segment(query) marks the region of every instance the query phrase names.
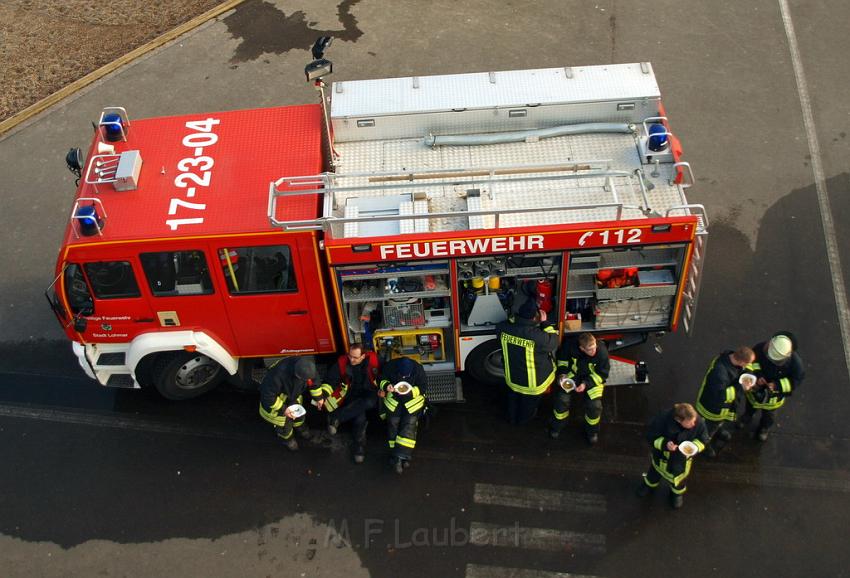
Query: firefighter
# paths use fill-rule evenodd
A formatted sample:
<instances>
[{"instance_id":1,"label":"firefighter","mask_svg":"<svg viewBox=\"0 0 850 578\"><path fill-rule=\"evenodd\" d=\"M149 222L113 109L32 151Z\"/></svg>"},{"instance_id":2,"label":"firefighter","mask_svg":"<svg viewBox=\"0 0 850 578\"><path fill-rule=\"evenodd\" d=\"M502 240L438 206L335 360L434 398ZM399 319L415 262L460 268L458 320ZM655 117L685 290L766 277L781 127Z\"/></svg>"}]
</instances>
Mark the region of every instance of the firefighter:
<instances>
[{"instance_id":1,"label":"firefighter","mask_svg":"<svg viewBox=\"0 0 850 578\"><path fill-rule=\"evenodd\" d=\"M380 385L387 422L388 445L391 452L390 463L396 473L401 474L410 464L415 446L419 419L426 407L426 400L424 393L427 382L426 373L422 365L407 357L400 357L387 362L383 367Z\"/></svg>"},{"instance_id":2,"label":"firefighter","mask_svg":"<svg viewBox=\"0 0 850 578\"><path fill-rule=\"evenodd\" d=\"M276 435L285 443L287 448L292 451L298 450L298 444L293 434L293 430L303 439L308 440L311 436L308 428L304 427L305 414L297 415L295 406L303 406L303 394L305 390L317 387L318 376L314 360L308 357L287 357L270 367L260 386L260 403L259 412L261 417L273 425Z\"/></svg>"},{"instance_id":3,"label":"firefighter","mask_svg":"<svg viewBox=\"0 0 850 578\"><path fill-rule=\"evenodd\" d=\"M328 413L328 421L327 430L330 435L335 435L341 424L351 421L353 438L352 447L354 461L359 464L365 460L366 432L368 423L367 412L378 407L378 383L379 367L378 358L375 352L367 349L363 343L355 342L350 345L348 353L339 357L336 363L330 366L320 389L311 392L316 405L320 410L325 409Z\"/></svg>"},{"instance_id":4,"label":"firefighter","mask_svg":"<svg viewBox=\"0 0 850 578\"><path fill-rule=\"evenodd\" d=\"M558 381L561 386L556 388L554 399L553 414L549 427L549 436L557 440L568 418L573 393L584 397L586 439L591 446L597 443L602 410L602 397L605 383L610 371L610 363L606 346L589 333L581 333L577 340L565 339L557 354L557 367ZM575 387L567 391L564 386L569 379Z\"/></svg>"},{"instance_id":5,"label":"firefighter","mask_svg":"<svg viewBox=\"0 0 850 578\"><path fill-rule=\"evenodd\" d=\"M767 341L756 344L753 348L756 357L754 362L746 368L757 377L756 387L745 392L746 403L744 412L736 426L741 429L751 422L756 411L762 412L756 436L759 441L767 440L769 429L774 425L774 412L784 405L785 401L801 383L806 375L802 360L796 350L796 339L791 333L782 331L775 334Z\"/></svg>"},{"instance_id":6,"label":"firefighter","mask_svg":"<svg viewBox=\"0 0 850 578\"><path fill-rule=\"evenodd\" d=\"M742 392L739 379L745 368L755 360L755 353L749 347L743 346L734 351L726 350L712 360L700 387L696 407L699 414L705 419L711 441L704 454L713 458L731 438L731 432L725 428L725 423L735 421L736 417L738 396Z\"/></svg>"},{"instance_id":7,"label":"firefighter","mask_svg":"<svg viewBox=\"0 0 850 578\"><path fill-rule=\"evenodd\" d=\"M659 486L661 479L669 483L671 491L671 505L675 510L683 506L683 496L686 490L686 480L691 470L691 461L694 456L708 447L709 435L705 422L697 413L692 405L687 403L676 403L671 409L661 412L649 423L646 436L651 448L651 464L636 492L639 497L645 497ZM689 448L683 442L690 442L694 445ZM693 452L686 455L686 451Z\"/></svg>"},{"instance_id":8,"label":"firefighter","mask_svg":"<svg viewBox=\"0 0 850 578\"><path fill-rule=\"evenodd\" d=\"M550 326L541 326L547 317L544 311L539 310L534 299L528 299L520 307L515 316L497 325L497 331L503 355L505 378L508 388L507 408L508 420L511 424L518 425L526 423L535 416L541 396L555 379L555 366L553 355L559 344L559 338L556 330Z\"/></svg>"}]
</instances>

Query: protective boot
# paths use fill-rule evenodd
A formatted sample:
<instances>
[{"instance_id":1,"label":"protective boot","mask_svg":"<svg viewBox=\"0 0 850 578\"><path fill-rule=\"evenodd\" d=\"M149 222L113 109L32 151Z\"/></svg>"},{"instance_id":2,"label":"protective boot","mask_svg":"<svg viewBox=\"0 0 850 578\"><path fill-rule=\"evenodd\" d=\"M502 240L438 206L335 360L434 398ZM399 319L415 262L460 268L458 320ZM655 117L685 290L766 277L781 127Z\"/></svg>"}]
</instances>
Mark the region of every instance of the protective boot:
<instances>
[{"instance_id":1,"label":"protective boot","mask_svg":"<svg viewBox=\"0 0 850 578\"><path fill-rule=\"evenodd\" d=\"M674 509L679 509L683 506L684 498L682 494L670 493L670 499L671 507Z\"/></svg>"},{"instance_id":2,"label":"protective boot","mask_svg":"<svg viewBox=\"0 0 850 578\"><path fill-rule=\"evenodd\" d=\"M306 425L301 427L295 428L295 432L297 433L300 438L306 441L312 439L312 433Z\"/></svg>"}]
</instances>

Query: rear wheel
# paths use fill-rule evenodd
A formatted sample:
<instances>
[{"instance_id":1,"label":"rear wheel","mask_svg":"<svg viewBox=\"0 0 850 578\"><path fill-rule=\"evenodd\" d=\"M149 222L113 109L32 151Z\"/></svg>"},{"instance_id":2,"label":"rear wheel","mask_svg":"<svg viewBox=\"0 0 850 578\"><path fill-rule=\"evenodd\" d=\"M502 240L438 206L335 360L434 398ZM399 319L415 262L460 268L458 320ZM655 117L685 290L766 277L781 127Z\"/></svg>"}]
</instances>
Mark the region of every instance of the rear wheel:
<instances>
[{"instance_id":1,"label":"rear wheel","mask_svg":"<svg viewBox=\"0 0 850 578\"><path fill-rule=\"evenodd\" d=\"M502 351L500 344L497 340L493 339L480 344L470 352L465 361L465 372L477 382L488 385L504 385L504 367Z\"/></svg>"},{"instance_id":2,"label":"rear wheel","mask_svg":"<svg viewBox=\"0 0 850 578\"><path fill-rule=\"evenodd\" d=\"M217 362L207 356L197 352L178 351L161 355L154 365L154 384L156 388L163 397L173 400L182 400L197 397L215 388L223 379L226 372Z\"/></svg>"}]
</instances>

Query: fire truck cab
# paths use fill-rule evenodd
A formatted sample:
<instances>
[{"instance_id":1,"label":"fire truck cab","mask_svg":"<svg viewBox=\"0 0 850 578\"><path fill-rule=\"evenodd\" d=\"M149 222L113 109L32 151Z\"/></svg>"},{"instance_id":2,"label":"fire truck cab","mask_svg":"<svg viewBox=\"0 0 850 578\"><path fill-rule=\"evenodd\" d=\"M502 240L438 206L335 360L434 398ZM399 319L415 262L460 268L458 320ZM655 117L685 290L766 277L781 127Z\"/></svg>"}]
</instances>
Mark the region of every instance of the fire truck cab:
<instances>
[{"instance_id":1,"label":"fire truck cab","mask_svg":"<svg viewBox=\"0 0 850 578\"><path fill-rule=\"evenodd\" d=\"M86 164L78 160L80 184L48 297L87 373L102 384L131 388L150 383L169 399L195 397L228 375L243 376L262 359L298 354L331 354L361 341L387 359L403 355L422 362L429 374L428 396L437 401L462 399L457 373L463 371L480 381L500 381L503 367L495 328L530 298L565 338L589 331L617 346L693 323L708 225L704 208L685 199L694 177L668 124L651 64L627 64L336 82L326 98L321 78L322 104L130 121L124 109L108 108L102 113ZM621 359L608 383L635 383L646 378Z\"/></svg>"}]
</instances>

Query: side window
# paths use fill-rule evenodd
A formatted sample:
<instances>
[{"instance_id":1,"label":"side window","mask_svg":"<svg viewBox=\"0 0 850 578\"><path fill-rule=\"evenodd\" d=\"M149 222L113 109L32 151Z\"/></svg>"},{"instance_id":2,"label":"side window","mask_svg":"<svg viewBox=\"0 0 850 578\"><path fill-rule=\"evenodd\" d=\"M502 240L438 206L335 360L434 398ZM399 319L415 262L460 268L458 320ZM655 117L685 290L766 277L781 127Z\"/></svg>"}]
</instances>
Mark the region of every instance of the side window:
<instances>
[{"instance_id":1,"label":"side window","mask_svg":"<svg viewBox=\"0 0 850 578\"><path fill-rule=\"evenodd\" d=\"M220 264L230 292L235 295L264 293L291 292L298 291L289 246L258 246L256 247L237 247L220 249L218 253Z\"/></svg>"},{"instance_id":2,"label":"side window","mask_svg":"<svg viewBox=\"0 0 850 578\"><path fill-rule=\"evenodd\" d=\"M199 250L147 253L140 254L140 260L152 294L157 297L208 294L214 293L205 256L203 252Z\"/></svg>"},{"instance_id":3,"label":"side window","mask_svg":"<svg viewBox=\"0 0 850 578\"><path fill-rule=\"evenodd\" d=\"M107 262L96 262L84 264L85 272L89 280L95 296L100 299L105 299L139 297L140 293L131 264L126 261L111 261Z\"/></svg>"},{"instance_id":4,"label":"side window","mask_svg":"<svg viewBox=\"0 0 850 578\"><path fill-rule=\"evenodd\" d=\"M73 314L91 315L94 309L92 296L85 281L81 267L76 264L69 264L65 269L64 274L65 276L64 283L66 295L71 310Z\"/></svg>"}]
</instances>

